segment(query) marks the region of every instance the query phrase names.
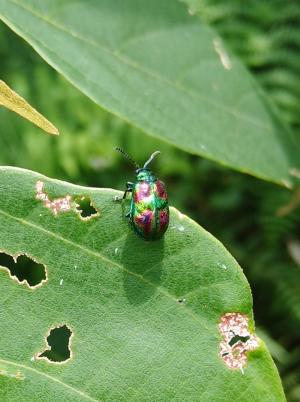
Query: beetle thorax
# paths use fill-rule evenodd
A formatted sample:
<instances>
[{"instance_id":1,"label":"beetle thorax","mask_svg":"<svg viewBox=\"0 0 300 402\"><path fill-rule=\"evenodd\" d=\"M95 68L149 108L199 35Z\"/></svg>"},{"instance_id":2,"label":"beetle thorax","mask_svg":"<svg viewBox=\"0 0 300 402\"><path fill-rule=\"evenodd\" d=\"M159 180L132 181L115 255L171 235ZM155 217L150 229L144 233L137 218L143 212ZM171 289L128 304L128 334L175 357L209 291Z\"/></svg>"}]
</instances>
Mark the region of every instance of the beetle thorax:
<instances>
[{"instance_id":1,"label":"beetle thorax","mask_svg":"<svg viewBox=\"0 0 300 402\"><path fill-rule=\"evenodd\" d=\"M156 179L156 178L153 174L149 169L138 169L137 172L137 178L136 176L137 181L155 181Z\"/></svg>"}]
</instances>

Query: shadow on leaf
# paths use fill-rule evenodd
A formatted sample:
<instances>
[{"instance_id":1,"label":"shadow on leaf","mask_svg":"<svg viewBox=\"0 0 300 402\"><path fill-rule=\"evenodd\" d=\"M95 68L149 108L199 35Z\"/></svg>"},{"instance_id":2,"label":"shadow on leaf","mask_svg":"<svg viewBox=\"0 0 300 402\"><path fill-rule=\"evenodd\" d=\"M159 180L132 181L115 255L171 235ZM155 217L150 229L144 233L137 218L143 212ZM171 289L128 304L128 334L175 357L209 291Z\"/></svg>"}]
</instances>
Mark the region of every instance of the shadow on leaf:
<instances>
[{"instance_id":1,"label":"shadow on leaf","mask_svg":"<svg viewBox=\"0 0 300 402\"><path fill-rule=\"evenodd\" d=\"M144 303L156 292L156 286L159 286L161 277L162 262L164 253L164 238L157 241L145 241L139 238L133 233L129 233L126 240L122 257L122 261L125 269L124 274L124 287L129 303L137 305Z\"/></svg>"}]
</instances>

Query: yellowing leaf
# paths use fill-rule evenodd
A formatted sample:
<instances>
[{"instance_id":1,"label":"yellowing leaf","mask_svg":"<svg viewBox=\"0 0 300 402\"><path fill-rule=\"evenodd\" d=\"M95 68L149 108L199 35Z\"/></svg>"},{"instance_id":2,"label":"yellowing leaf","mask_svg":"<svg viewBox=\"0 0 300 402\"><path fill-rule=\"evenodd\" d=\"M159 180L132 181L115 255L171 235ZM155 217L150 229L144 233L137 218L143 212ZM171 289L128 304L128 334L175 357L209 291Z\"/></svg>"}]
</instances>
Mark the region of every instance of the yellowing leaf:
<instances>
[{"instance_id":1,"label":"yellowing leaf","mask_svg":"<svg viewBox=\"0 0 300 402\"><path fill-rule=\"evenodd\" d=\"M10 88L4 81L0 80L0 105L1 105L17 113L26 119L30 121L45 131L49 133L54 135L58 135L59 133L58 129L36 110L24 99Z\"/></svg>"}]
</instances>

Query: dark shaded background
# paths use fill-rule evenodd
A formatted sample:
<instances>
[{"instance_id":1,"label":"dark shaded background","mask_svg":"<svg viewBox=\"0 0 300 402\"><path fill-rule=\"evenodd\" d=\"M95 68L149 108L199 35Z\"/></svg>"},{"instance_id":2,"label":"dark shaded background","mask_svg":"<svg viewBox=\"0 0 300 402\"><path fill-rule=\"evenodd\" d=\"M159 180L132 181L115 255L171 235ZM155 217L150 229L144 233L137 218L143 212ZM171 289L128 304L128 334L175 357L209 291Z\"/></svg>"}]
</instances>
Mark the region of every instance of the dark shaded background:
<instances>
[{"instance_id":1,"label":"dark shaded background","mask_svg":"<svg viewBox=\"0 0 300 402\"><path fill-rule=\"evenodd\" d=\"M126 181L134 179L133 169L120 155L113 151L114 146L122 146L141 164L154 150L159 149L162 153L153 166L157 175L168 184L170 203L193 218L224 243L244 269L253 291L255 317L259 334L267 343L280 371L289 401L300 401L300 210L300 191L294 193L263 181L226 169L204 159L189 155L161 142L146 136L114 116L109 115L76 90L43 61L26 43L1 24L0 29L0 77L38 109L60 129L61 137L55 138L44 134L38 129L7 110L0 109L1 132L0 139L0 164L16 166L31 169L52 177L90 186L123 189ZM254 74L278 109L278 114L292 129L299 140L300 116L300 2L281 0L253 0L246 2L235 0L203 1L198 13L201 18L214 25ZM281 207L289 204L293 198L293 203L284 216L278 216Z\"/></svg>"}]
</instances>

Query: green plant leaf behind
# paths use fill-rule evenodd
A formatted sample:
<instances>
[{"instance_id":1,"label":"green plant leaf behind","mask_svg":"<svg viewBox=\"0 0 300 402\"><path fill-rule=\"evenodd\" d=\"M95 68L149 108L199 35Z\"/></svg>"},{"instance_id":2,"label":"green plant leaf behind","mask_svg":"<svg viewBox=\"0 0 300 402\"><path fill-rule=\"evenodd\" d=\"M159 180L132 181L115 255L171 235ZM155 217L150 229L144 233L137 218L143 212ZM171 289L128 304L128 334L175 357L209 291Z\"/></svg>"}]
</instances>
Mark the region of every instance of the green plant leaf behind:
<instances>
[{"instance_id":1,"label":"green plant leaf behind","mask_svg":"<svg viewBox=\"0 0 300 402\"><path fill-rule=\"evenodd\" d=\"M206 157L244 172L278 183L291 186L290 170L299 167L298 153L286 129L273 118L267 102L261 94L251 76L237 59L227 51L220 37L208 27L201 24L198 18L189 15L185 4L172 0L124 0L76 1L46 0L42 2L34 0L0 0L0 16L5 23L32 45L43 58L88 96L104 108L137 126L150 135L160 138L188 152Z\"/></svg>"},{"instance_id":2,"label":"green plant leaf behind","mask_svg":"<svg viewBox=\"0 0 300 402\"><path fill-rule=\"evenodd\" d=\"M285 401L277 371L262 341L257 340L256 348L245 355L247 360L242 370L229 368L220 354L220 344L223 339L219 327L221 317L228 313L236 313L249 319L249 336L254 337L251 294L247 281L235 260L217 240L192 220L171 207L170 226L163 240L156 242L144 242L133 233L124 217L129 201L125 205L112 199L122 193L109 189L93 189L56 181L23 169L2 167L0 171L0 262L2 266L0 270L0 401L82 401L87 400L110 401L233 401ZM81 219L77 203L83 196L98 210L92 217ZM234 332L231 341L244 346L248 334ZM24 255L33 263L22 265L13 274L10 265L19 264ZM41 266L47 271L40 275ZM15 262L9 260L19 255Z\"/></svg>"},{"instance_id":3,"label":"green plant leaf behind","mask_svg":"<svg viewBox=\"0 0 300 402\"><path fill-rule=\"evenodd\" d=\"M0 106L3 106L11 110L25 118L33 123L48 133L55 135L58 135L59 133L58 129L42 115L36 110L24 99L9 87L4 81L0 80Z\"/></svg>"}]
</instances>

